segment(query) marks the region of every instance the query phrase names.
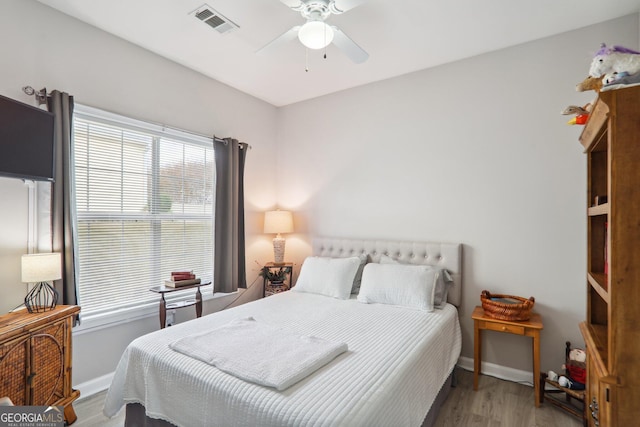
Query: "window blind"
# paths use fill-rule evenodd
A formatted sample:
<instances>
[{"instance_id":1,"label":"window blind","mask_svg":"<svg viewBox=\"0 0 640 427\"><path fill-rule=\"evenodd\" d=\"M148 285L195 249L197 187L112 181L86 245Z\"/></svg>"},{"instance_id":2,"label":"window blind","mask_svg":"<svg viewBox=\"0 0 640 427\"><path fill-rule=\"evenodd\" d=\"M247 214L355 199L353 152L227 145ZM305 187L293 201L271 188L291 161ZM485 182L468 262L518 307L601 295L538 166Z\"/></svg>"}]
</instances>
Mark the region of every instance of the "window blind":
<instances>
[{"instance_id":1,"label":"window blind","mask_svg":"<svg viewBox=\"0 0 640 427\"><path fill-rule=\"evenodd\" d=\"M74 112L74 179L75 185L78 281L78 296L84 317L157 302L158 295L149 291L150 287L163 284L172 271L192 270L204 282L211 281L213 274L213 237L214 163L212 141L175 130L168 132L154 125L91 109L91 113Z\"/></svg>"}]
</instances>

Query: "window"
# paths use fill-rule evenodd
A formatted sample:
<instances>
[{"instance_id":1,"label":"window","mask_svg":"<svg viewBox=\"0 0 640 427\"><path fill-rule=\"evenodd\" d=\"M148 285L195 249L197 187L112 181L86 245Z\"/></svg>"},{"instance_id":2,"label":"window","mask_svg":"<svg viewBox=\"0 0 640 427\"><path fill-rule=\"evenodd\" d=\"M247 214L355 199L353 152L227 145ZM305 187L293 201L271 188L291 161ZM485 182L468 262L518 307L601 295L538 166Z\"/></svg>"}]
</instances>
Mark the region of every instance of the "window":
<instances>
[{"instance_id":1,"label":"window","mask_svg":"<svg viewBox=\"0 0 640 427\"><path fill-rule=\"evenodd\" d=\"M183 132L172 130L78 105L74 114L74 179L75 183L78 281L78 299L85 317L99 316L158 302L158 295L149 291L149 287L162 284L174 270L192 270L203 282L212 281L213 250L214 154L211 140Z\"/></svg>"}]
</instances>

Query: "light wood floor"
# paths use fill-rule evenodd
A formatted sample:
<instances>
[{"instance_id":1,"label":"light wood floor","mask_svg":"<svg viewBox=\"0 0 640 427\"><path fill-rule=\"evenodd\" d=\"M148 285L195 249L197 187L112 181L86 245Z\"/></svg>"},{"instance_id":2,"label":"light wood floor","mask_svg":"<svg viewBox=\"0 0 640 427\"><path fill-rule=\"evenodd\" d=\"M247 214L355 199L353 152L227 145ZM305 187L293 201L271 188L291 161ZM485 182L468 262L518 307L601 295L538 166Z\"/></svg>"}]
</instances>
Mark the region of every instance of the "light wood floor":
<instances>
[{"instance_id":1,"label":"light wood floor","mask_svg":"<svg viewBox=\"0 0 640 427\"><path fill-rule=\"evenodd\" d=\"M481 376L478 391L473 391L473 373L458 368L457 373L458 384L451 392L441 411L435 427L582 427L582 422L546 403L539 408L534 407L534 391L532 387L502 380L487 376ZM108 419L101 414L106 391L74 403L78 420L73 427L115 427L124 425L124 410L114 419Z\"/></svg>"},{"instance_id":2,"label":"light wood floor","mask_svg":"<svg viewBox=\"0 0 640 427\"><path fill-rule=\"evenodd\" d=\"M442 408L435 427L583 427L582 421L558 409L547 403L538 408L535 407L533 387L482 375L479 380L478 392L473 390L473 372L457 369L458 386L453 388Z\"/></svg>"}]
</instances>

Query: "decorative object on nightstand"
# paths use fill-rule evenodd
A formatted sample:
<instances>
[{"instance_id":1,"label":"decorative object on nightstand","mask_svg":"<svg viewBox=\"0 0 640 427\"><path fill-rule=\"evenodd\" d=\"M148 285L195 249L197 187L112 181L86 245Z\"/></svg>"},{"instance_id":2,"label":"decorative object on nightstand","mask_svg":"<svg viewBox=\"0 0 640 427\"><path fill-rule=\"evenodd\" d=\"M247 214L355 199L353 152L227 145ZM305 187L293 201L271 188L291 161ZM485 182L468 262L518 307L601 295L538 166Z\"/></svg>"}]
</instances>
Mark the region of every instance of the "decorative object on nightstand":
<instances>
[{"instance_id":1,"label":"decorative object on nightstand","mask_svg":"<svg viewBox=\"0 0 640 427\"><path fill-rule=\"evenodd\" d=\"M265 279L266 279L272 283L283 283L291 272L291 267L279 266L281 267L275 268L276 269L265 266L261 270L260 275Z\"/></svg>"},{"instance_id":2,"label":"decorative object on nightstand","mask_svg":"<svg viewBox=\"0 0 640 427\"><path fill-rule=\"evenodd\" d=\"M536 313L531 313L529 319L525 321L512 321L497 319L489 316L481 306L477 306L471 315L474 322L474 382L473 386L474 390L478 390L478 384L481 367L482 330L490 330L499 332L531 337L533 341L533 376L535 404L536 408L540 406L539 393L540 383L538 379L540 375L540 332L543 328L543 324L540 315Z\"/></svg>"},{"instance_id":3,"label":"decorative object on nightstand","mask_svg":"<svg viewBox=\"0 0 640 427\"><path fill-rule=\"evenodd\" d=\"M40 253L38 254L28 254L22 256L22 282L27 283L37 283L29 292L25 298L24 303L29 313L42 312L54 309L56 307L58 299L58 292L47 282L62 279L61 264L61 253Z\"/></svg>"},{"instance_id":4,"label":"decorative object on nightstand","mask_svg":"<svg viewBox=\"0 0 640 427\"><path fill-rule=\"evenodd\" d=\"M481 294L481 300L482 306L486 315L498 319L512 321L521 321L528 320L535 301L534 296L528 299L518 296L499 294L491 294L488 290L483 290Z\"/></svg>"},{"instance_id":5,"label":"decorative object on nightstand","mask_svg":"<svg viewBox=\"0 0 640 427\"><path fill-rule=\"evenodd\" d=\"M264 227L264 233L269 234L278 234L273 240L274 254L274 264L280 264L284 263L285 244L285 240L281 235L281 233L289 233L293 232L293 224L292 213L288 211L275 210L277 211L271 211L265 212Z\"/></svg>"},{"instance_id":6,"label":"decorative object on nightstand","mask_svg":"<svg viewBox=\"0 0 640 427\"><path fill-rule=\"evenodd\" d=\"M259 274L263 279L263 297L290 290L292 282L293 262L276 263L268 262L262 267Z\"/></svg>"}]
</instances>

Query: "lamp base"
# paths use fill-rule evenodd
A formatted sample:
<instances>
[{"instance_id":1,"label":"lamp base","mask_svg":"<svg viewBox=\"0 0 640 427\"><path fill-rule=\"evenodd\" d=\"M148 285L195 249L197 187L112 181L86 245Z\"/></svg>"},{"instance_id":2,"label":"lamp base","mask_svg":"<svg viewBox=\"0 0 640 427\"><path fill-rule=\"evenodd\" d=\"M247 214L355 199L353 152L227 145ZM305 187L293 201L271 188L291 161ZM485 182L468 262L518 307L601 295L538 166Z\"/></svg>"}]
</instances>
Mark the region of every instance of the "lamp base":
<instances>
[{"instance_id":1,"label":"lamp base","mask_svg":"<svg viewBox=\"0 0 640 427\"><path fill-rule=\"evenodd\" d=\"M58 299L58 292L50 285L46 282L38 282L29 292L25 298L24 303L29 313L50 311L56 307Z\"/></svg>"},{"instance_id":2,"label":"lamp base","mask_svg":"<svg viewBox=\"0 0 640 427\"><path fill-rule=\"evenodd\" d=\"M281 237L276 237L273 239L274 255L274 264L279 264L284 263L285 243L285 239Z\"/></svg>"}]
</instances>

